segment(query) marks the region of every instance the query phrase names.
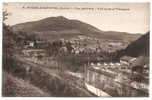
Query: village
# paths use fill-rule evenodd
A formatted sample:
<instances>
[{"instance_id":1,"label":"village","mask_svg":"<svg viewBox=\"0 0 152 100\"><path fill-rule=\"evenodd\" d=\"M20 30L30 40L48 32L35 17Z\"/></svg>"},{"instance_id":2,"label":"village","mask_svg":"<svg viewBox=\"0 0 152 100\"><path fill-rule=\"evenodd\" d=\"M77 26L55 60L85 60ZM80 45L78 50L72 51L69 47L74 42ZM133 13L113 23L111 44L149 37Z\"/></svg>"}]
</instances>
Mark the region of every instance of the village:
<instances>
[{"instance_id":1,"label":"village","mask_svg":"<svg viewBox=\"0 0 152 100\"><path fill-rule=\"evenodd\" d=\"M143 62L146 60L143 56L136 58L137 57L124 56L119 59L115 61L112 60L111 55L110 60L105 61L103 56L97 57L95 58L99 58L96 61L92 60L88 61L83 64L82 65L82 71L76 71L66 70L65 68L61 68L65 65L61 65L64 63L57 61L54 56L49 56L48 52L49 51L45 49L45 45L47 45L47 43L43 41L27 41L24 46L24 48L22 51L22 55L26 60L34 63L39 64L48 68L57 68L58 70L62 69L62 71L68 75L70 75L77 78L81 80L83 80L83 87L84 87L89 91L95 95L104 97L111 96L138 96L139 94L142 96L147 96L148 94L149 83L148 79L149 71L148 63ZM119 42L102 42L98 40L93 40L94 44L98 44L99 45L89 45L91 44L90 42L88 46L84 41L89 40L86 42L90 41L91 38L87 37L79 36L79 39L75 38L70 40L70 41L62 39L60 39L58 43L60 47L58 47L54 45L56 47L50 47L53 48L58 48L55 50L59 51L55 54L62 56L64 56L63 58L67 58L65 56L70 55L77 56L87 54L97 54L102 52L108 50L109 54L111 52L117 51L118 45L120 50L121 49L127 47L125 46ZM110 47L112 48L114 49L110 49ZM141 64L141 62L145 63ZM55 52L50 52L53 53ZM142 66L144 67L139 67Z\"/></svg>"}]
</instances>

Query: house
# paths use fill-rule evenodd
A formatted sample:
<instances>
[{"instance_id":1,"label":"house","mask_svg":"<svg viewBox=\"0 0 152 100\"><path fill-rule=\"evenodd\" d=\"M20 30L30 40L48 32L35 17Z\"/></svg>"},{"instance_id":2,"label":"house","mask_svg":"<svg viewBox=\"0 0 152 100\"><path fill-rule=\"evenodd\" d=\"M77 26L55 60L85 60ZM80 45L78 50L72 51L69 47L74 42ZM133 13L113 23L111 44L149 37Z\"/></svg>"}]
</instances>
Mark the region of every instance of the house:
<instances>
[{"instance_id":1,"label":"house","mask_svg":"<svg viewBox=\"0 0 152 100\"><path fill-rule=\"evenodd\" d=\"M33 48L35 46L35 42L33 41L25 41L24 46L25 44L24 48Z\"/></svg>"},{"instance_id":2,"label":"house","mask_svg":"<svg viewBox=\"0 0 152 100\"><path fill-rule=\"evenodd\" d=\"M101 66L101 64L99 63L97 63L97 66Z\"/></svg>"},{"instance_id":3,"label":"house","mask_svg":"<svg viewBox=\"0 0 152 100\"><path fill-rule=\"evenodd\" d=\"M124 56L120 58L120 63L126 65L128 65L129 66L131 62L132 62L137 59L135 57L125 56Z\"/></svg>"},{"instance_id":4,"label":"house","mask_svg":"<svg viewBox=\"0 0 152 100\"><path fill-rule=\"evenodd\" d=\"M29 45L30 47L34 47L34 42L30 42Z\"/></svg>"},{"instance_id":5,"label":"house","mask_svg":"<svg viewBox=\"0 0 152 100\"><path fill-rule=\"evenodd\" d=\"M105 63L103 64L106 66L109 64Z\"/></svg>"},{"instance_id":6,"label":"house","mask_svg":"<svg viewBox=\"0 0 152 100\"><path fill-rule=\"evenodd\" d=\"M110 65L113 66L114 65L111 61Z\"/></svg>"},{"instance_id":7,"label":"house","mask_svg":"<svg viewBox=\"0 0 152 100\"><path fill-rule=\"evenodd\" d=\"M117 67L118 66L122 65L120 63L116 63Z\"/></svg>"},{"instance_id":8,"label":"house","mask_svg":"<svg viewBox=\"0 0 152 100\"><path fill-rule=\"evenodd\" d=\"M92 67L94 64L95 63L91 63Z\"/></svg>"}]
</instances>

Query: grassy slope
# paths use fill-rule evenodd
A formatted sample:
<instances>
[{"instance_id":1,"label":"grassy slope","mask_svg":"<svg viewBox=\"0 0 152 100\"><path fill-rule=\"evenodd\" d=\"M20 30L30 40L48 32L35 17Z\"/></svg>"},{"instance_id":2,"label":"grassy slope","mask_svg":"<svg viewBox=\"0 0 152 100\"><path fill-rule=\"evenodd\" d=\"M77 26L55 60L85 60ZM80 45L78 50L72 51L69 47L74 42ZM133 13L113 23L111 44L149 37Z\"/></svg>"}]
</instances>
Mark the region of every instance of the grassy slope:
<instances>
[{"instance_id":1,"label":"grassy slope","mask_svg":"<svg viewBox=\"0 0 152 100\"><path fill-rule=\"evenodd\" d=\"M12 76L12 75L5 72L4 71L5 79L3 79L3 91L4 89L3 94L3 96L12 97L34 97L32 96L37 97L44 97L48 96L47 97L51 95L48 94L43 92L43 91L31 84L30 84L27 82L19 78Z\"/></svg>"}]
</instances>

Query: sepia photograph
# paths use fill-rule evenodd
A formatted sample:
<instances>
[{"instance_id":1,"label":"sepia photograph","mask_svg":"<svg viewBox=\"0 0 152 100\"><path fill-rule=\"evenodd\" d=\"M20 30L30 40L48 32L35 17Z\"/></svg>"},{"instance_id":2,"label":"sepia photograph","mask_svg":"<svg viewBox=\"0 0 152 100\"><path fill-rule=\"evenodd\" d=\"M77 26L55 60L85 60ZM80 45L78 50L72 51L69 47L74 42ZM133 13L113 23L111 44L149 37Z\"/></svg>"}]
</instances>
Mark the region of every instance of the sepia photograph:
<instances>
[{"instance_id":1,"label":"sepia photograph","mask_svg":"<svg viewBox=\"0 0 152 100\"><path fill-rule=\"evenodd\" d=\"M2 40L2 97L149 97L150 93L150 53L150 2L144 2L140 3L133 2L127 3L117 2L103 2L97 3L81 2L3 2L2 5Z\"/></svg>"}]
</instances>

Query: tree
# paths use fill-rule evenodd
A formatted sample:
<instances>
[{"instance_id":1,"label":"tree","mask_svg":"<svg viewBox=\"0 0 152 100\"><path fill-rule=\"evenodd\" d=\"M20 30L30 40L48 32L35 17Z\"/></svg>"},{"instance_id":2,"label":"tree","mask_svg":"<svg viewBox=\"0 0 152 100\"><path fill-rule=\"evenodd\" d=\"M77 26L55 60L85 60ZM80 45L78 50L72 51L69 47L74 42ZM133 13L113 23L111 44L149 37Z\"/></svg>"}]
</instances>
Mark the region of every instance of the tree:
<instances>
[{"instance_id":1,"label":"tree","mask_svg":"<svg viewBox=\"0 0 152 100\"><path fill-rule=\"evenodd\" d=\"M4 23L4 22L7 18L8 14L7 11L3 11L3 53L6 54L6 51L8 55L9 53L11 55L12 50L14 47L15 42L13 38L11 37L13 37L13 33L10 27Z\"/></svg>"},{"instance_id":2,"label":"tree","mask_svg":"<svg viewBox=\"0 0 152 100\"><path fill-rule=\"evenodd\" d=\"M69 42L67 42L66 45L67 49L69 52L70 54L72 52L73 48L71 43Z\"/></svg>"},{"instance_id":3,"label":"tree","mask_svg":"<svg viewBox=\"0 0 152 100\"><path fill-rule=\"evenodd\" d=\"M8 17L8 13L6 9L5 12L3 9L3 24L4 22L7 18Z\"/></svg>"},{"instance_id":4,"label":"tree","mask_svg":"<svg viewBox=\"0 0 152 100\"><path fill-rule=\"evenodd\" d=\"M14 51L15 43L15 39L13 38L14 36L12 35L14 35L11 29L8 25L6 25L4 21L7 19L8 15L7 11L3 11L3 68L7 70L11 69L10 68L10 66L12 66L14 61L12 57L13 57L13 53L15 50Z\"/></svg>"}]
</instances>

